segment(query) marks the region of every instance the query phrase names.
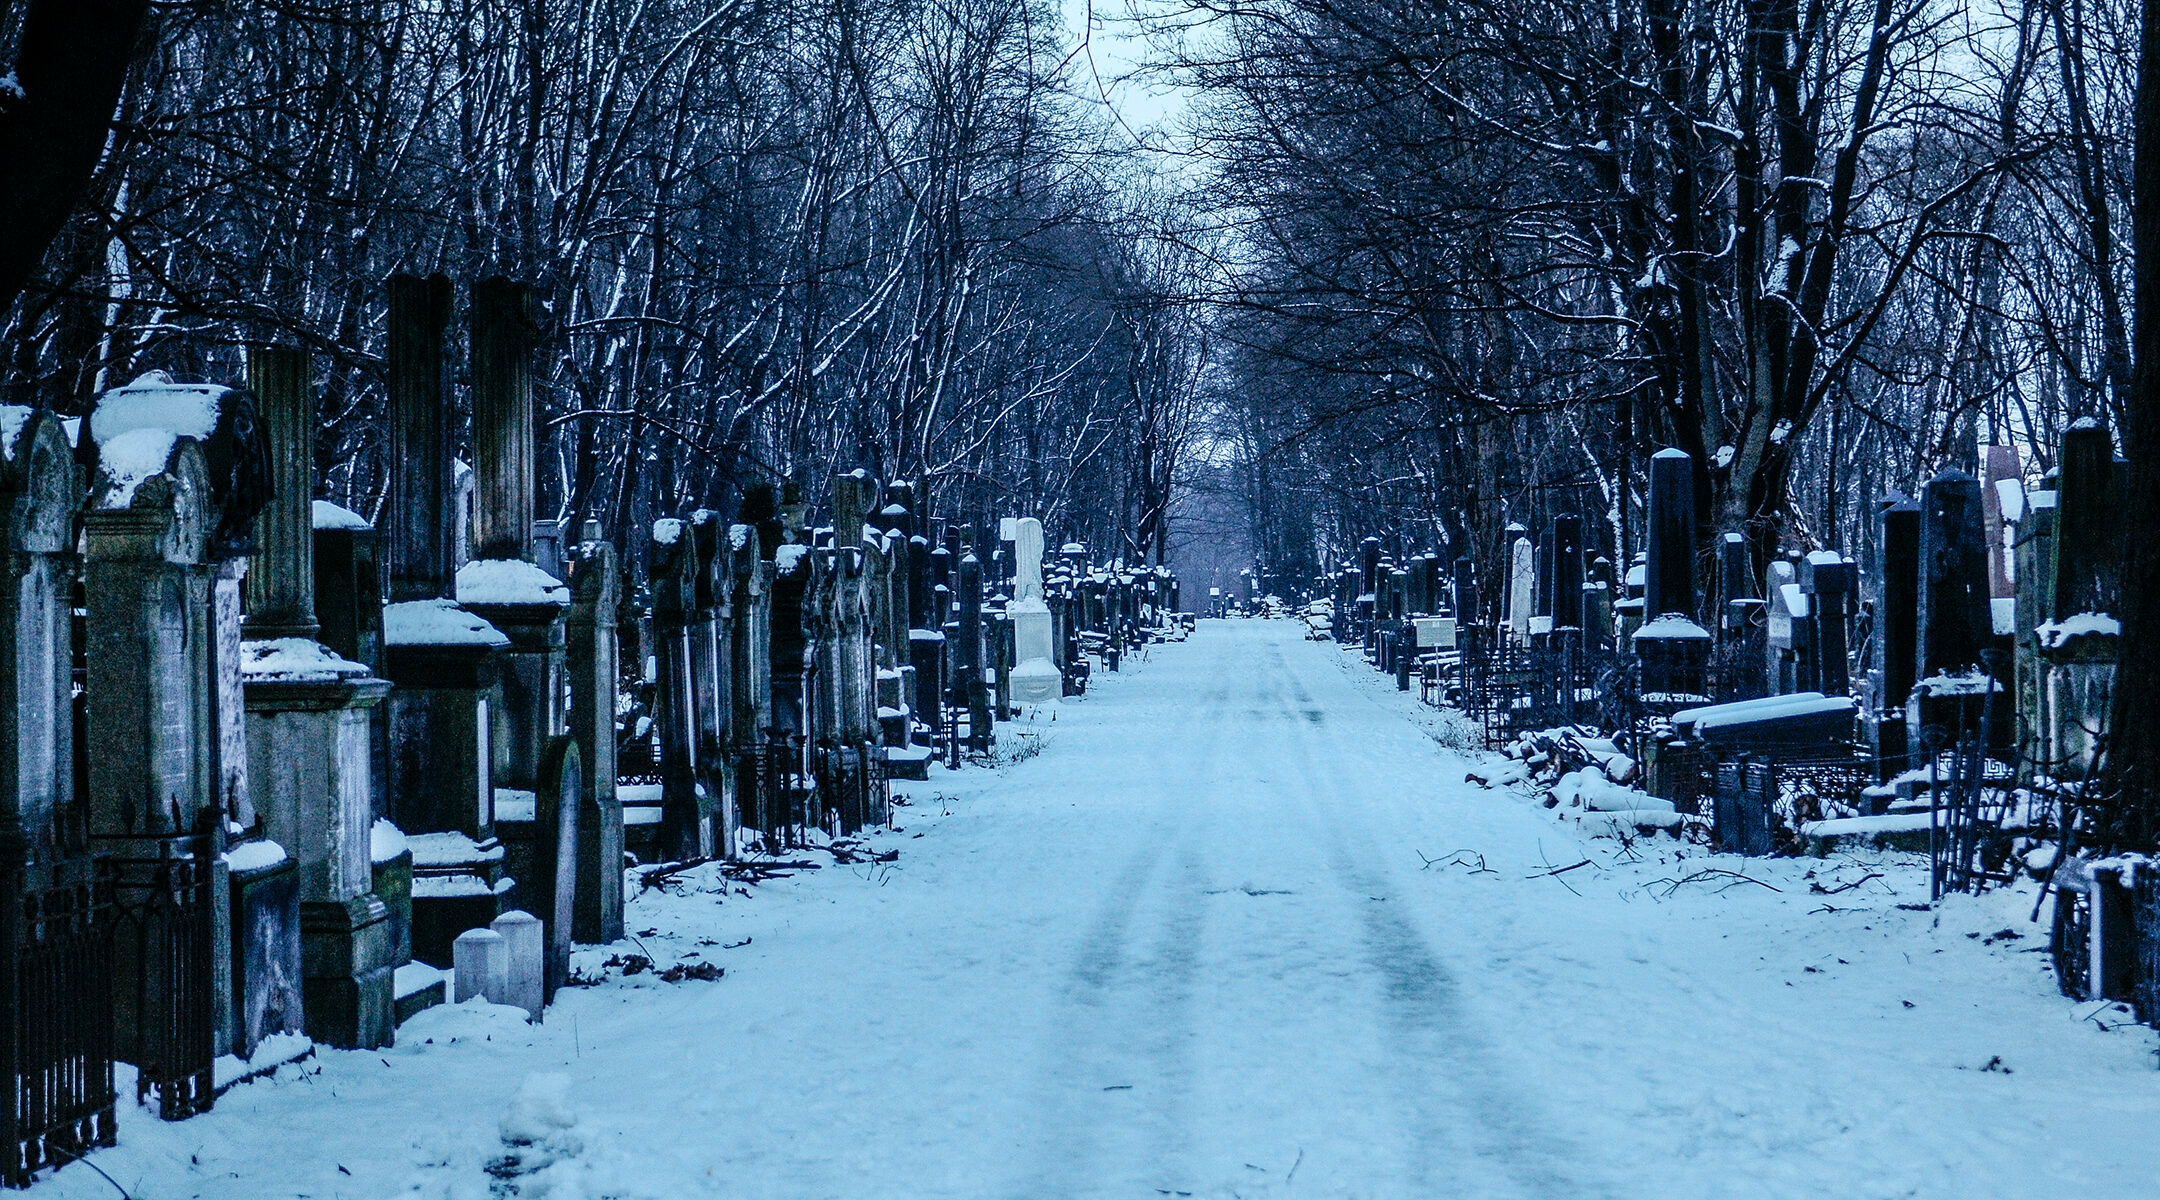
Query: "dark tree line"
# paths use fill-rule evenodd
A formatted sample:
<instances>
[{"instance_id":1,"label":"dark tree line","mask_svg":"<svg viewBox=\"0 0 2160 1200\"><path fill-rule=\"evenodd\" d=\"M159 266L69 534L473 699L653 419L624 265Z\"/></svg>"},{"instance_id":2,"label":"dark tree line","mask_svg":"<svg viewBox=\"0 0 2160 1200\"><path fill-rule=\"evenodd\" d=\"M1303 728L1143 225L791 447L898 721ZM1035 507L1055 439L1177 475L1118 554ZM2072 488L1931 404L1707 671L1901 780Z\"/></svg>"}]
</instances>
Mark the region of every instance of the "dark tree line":
<instances>
[{"instance_id":1,"label":"dark tree line","mask_svg":"<svg viewBox=\"0 0 2160 1200\"><path fill-rule=\"evenodd\" d=\"M324 421L317 454L331 496L367 513L382 500L382 282L394 271L529 279L541 300L545 514L600 521L630 546L641 521L702 505L730 510L747 486L860 466L925 483L939 513L978 521L1023 510L1129 558L1163 554L1170 482L1193 432L1201 335L1163 203L1140 184L1100 113L1069 90L1071 39L1056 8L1033 0L344 0L226 4L55 3L1 7L0 45L22 54L22 89L0 98L0 135L10 162L77 178L73 190L10 185L0 222L0 268L19 261L22 290L5 313L7 399L79 414L99 392L145 370L237 381L245 345L283 341L315 352Z\"/></svg>"}]
</instances>

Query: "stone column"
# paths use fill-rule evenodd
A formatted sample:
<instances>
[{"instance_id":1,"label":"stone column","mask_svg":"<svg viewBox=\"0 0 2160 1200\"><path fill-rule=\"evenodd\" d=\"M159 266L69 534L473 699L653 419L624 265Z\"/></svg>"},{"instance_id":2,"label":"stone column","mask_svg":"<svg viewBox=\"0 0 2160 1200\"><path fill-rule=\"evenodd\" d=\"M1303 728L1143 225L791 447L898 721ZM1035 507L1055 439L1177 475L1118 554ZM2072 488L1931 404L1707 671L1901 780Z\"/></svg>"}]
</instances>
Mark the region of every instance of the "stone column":
<instances>
[{"instance_id":1,"label":"stone column","mask_svg":"<svg viewBox=\"0 0 2160 1200\"><path fill-rule=\"evenodd\" d=\"M617 612L620 602L620 573L613 544L590 539L579 546L572 581L572 603L566 615L566 664L569 678L571 735L580 748L582 810L577 825L577 863L572 929L576 941L603 944L619 940L624 933L622 892L624 835L621 806L617 793L615 707L620 670L617 655Z\"/></svg>"},{"instance_id":2,"label":"stone column","mask_svg":"<svg viewBox=\"0 0 2160 1200\"><path fill-rule=\"evenodd\" d=\"M297 864L306 1031L312 1039L343 1048L372 1048L390 1044L394 1036L393 983L395 944L388 907L372 890L371 831L374 815L372 715L391 685L316 640L312 446L316 418L305 353L268 347L250 352L250 376L270 442L274 492L257 525L263 560L251 574L253 608L245 626L244 675L251 778L266 836L288 849Z\"/></svg>"},{"instance_id":3,"label":"stone column","mask_svg":"<svg viewBox=\"0 0 2160 1200\"><path fill-rule=\"evenodd\" d=\"M388 281L389 309L385 359L389 416L390 495L385 508L385 550L392 601L437 599L452 594L451 514L454 504L451 452L454 430L444 346L452 305L451 281L439 274L424 278L394 274Z\"/></svg>"},{"instance_id":4,"label":"stone column","mask_svg":"<svg viewBox=\"0 0 2160 1200\"><path fill-rule=\"evenodd\" d=\"M491 275L474 285L469 316L474 463L479 495L474 516L475 558L530 560L534 508L535 444L530 356L537 329L530 285Z\"/></svg>"}]
</instances>

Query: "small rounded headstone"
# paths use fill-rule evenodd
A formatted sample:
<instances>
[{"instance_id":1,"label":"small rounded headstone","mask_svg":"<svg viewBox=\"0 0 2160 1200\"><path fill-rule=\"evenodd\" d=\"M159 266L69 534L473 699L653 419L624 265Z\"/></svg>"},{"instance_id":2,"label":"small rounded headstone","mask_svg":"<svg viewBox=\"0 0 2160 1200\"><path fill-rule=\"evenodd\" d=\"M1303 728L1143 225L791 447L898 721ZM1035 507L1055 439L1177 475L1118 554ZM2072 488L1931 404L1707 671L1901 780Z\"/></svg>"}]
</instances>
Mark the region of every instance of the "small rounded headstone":
<instances>
[{"instance_id":1,"label":"small rounded headstone","mask_svg":"<svg viewBox=\"0 0 2160 1200\"><path fill-rule=\"evenodd\" d=\"M475 997L483 997L494 1003L507 1003L508 945L502 935L490 929L473 929L460 934L453 944L454 1002L461 1003Z\"/></svg>"}]
</instances>

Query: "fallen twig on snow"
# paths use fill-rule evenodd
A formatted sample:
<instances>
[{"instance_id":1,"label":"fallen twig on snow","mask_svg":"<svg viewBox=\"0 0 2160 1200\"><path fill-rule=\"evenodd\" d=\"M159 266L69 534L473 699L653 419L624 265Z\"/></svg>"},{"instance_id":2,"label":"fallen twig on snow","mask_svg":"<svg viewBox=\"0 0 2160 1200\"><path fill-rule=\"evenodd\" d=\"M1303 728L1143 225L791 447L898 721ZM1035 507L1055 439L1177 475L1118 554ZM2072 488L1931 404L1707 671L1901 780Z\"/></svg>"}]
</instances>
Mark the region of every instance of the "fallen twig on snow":
<instances>
[{"instance_id":1,"label":"fallen twig on snow","mask_svg":"<svg viewBox=\"0 0 2160 1200\"><path fill-rule=\"evenodd\" d=\"M1720 893L1743 883L1753 884L1781 894L1781 889L1764 881L1741 873L1719 868L1707 868L1678 879L1662 879L1654 881L1648 887L1655 887L1660 884L1666 885L1662 898L1670 898L1681 886L1713 879L1723 879L1728 881L1717 889Z\"/></svg>"}]
</instances>

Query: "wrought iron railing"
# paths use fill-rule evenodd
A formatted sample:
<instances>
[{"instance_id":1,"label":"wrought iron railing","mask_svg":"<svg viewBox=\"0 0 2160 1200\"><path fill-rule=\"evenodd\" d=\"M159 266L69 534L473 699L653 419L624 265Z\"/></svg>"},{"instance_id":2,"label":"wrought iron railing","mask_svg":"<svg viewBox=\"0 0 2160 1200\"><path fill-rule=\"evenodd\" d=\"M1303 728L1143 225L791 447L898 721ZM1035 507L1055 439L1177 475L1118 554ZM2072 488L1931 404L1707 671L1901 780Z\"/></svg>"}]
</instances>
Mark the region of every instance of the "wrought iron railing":
<instances>
[{"instance_id":1,"label":"wrought iron railing","mask_svg":"<svg viewBox=\"0 0 2160 1200\"><path fill-rule=\"evenodd\" d=\"M71 1163L93 1148L114 1145L113 1009L110 974L112 891L109 874L101 863L82 862L76 881L34 890L24 890L21 853L0 849L0 1154L0 1186L27 1187L41 1170Z\"/></svg>"},{"instance_id":2,"label":"wrought iron railing","mask_svg":"<svg viewBox=\"0 0 2160 1200\"><path fill-rule=\"evenodd\" d=\"M137 1103L156 1097L160 1118L178 1121L208 1110L214 1105L215 962L211 839L208 834L159 839L156 857L113 857L112 862L120 951L130 956L118 1001L131 1017L138 1070Z\"/></svg>"}]
</instances>

